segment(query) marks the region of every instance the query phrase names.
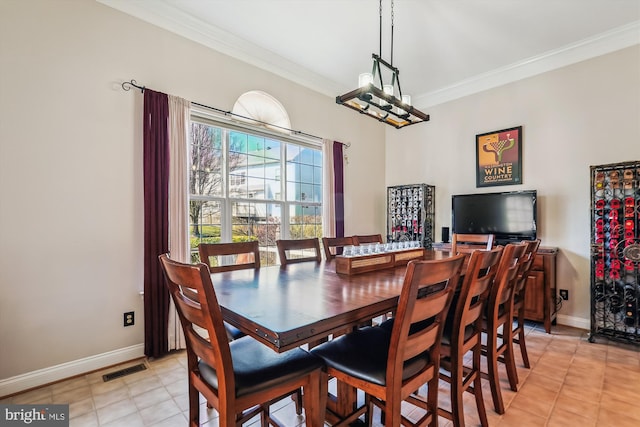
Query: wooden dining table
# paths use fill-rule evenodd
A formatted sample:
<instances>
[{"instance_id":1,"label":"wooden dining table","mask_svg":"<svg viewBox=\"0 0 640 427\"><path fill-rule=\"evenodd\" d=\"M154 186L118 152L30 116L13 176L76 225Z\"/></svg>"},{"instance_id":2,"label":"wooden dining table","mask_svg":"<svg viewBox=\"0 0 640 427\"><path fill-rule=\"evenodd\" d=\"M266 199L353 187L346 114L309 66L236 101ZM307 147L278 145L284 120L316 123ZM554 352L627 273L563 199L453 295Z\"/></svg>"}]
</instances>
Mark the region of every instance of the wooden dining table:
<instances>
[{"instance_id":1,"label":"wooden dining table","mask_svg":"<svg viewBox=\"0 0 640 427\"><path fill-rule=\"evenodd\" d=\"M337 334L366 323L379 316L395 310L403 284L406 266L401 266L352 275L336 274L334 261L293 263L285 267L273 266L210 274L225 321L278 352L283 352L302 345L321 341L333 334ZM337 393L341 398L329 403L331 411L340 415L349 414L355 401L355 391L340 387L339 383ZM441 259L449 256L448 252L426 250L424 259Z\"/></svg>"}]
</instances>

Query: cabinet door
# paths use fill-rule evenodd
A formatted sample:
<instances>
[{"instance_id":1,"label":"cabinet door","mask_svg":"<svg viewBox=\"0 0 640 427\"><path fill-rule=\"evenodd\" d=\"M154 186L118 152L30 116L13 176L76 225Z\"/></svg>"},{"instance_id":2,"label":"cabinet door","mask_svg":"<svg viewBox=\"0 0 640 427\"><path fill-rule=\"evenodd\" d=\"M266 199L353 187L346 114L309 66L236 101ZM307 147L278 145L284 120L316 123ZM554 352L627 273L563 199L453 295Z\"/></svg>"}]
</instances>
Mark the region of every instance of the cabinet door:
<instances>
[{"instance_id":1,"label":"cabinet door","mask_svg":"<svg viewBox=\"0 0 640 427\"><path fill-rule=\"evenodd\" d=\"M544 321L544 272L540 271L532 270L527 280L525 298L525 318L529 320L538 321Z\"/></svg>"}]
</instances>

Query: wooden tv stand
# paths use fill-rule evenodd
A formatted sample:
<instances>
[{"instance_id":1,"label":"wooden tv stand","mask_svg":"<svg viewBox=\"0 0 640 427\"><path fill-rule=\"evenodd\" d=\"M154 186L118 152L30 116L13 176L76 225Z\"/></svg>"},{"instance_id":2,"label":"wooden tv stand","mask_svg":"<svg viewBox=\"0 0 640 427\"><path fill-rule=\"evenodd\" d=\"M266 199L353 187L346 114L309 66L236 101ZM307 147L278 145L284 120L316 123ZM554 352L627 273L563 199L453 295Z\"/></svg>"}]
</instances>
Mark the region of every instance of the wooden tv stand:
<instances>
[{"instance_id":1,"label":"wooden tv stand","mask_svg":"<svg viewBox=\"0 0 640 427\"><path fill-rule=\"evenodd\" d=\"M554 247L543 247L541 246L538 251L526 286L525 305L525 319L533 321L542 322L547 333L551 333L551 325L556 321L556 260L558 249ZM435 250L450 251L451 247L451 243L433 243L431 247Z\"/></svg>"}]
</instances>

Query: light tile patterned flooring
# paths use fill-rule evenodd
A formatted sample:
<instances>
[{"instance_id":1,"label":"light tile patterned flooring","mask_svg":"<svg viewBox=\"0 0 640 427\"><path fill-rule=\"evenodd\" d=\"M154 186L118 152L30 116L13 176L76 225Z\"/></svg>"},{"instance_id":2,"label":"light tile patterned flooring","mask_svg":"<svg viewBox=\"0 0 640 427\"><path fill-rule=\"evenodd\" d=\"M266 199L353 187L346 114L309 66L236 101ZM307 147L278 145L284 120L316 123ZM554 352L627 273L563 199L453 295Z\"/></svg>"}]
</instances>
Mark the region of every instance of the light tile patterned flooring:
<instances>
[{"instance_id":1,"label":"light tile patterned flooring","mask_svg":"<svg viewBox=\"0 0 640 427\"><path fill-rule=\"evenodd\" d=\"M519 353L516 349L520 385L517 393L508 389L505 372L501 371L503 382L502 390L507 410L503 416L494 412L488 385L482 386L490 426L503 427L571 426L590 427L640 427L640 348L599 338L593 343L588 343L586 331L555 325L551 334L546 334L539 324L528 326L527 343L532 366L530 370L523 367ZM149 369L106 382L102 381L102 375L141 362L136 361L120 366L78 377L3 399L2 403L30 404L70 403L70 425L79 427L100 426L134 426L175 427L187 425L188 408L185 352L177 352L161 359L144 361ZM303 418L296 415L293 402L288 398L273 406L272 411L285 426L297 426L303 424ZM479 425L473 397L467 393L465 397L465 419L468 426ZM217 413L202 403L201 425L207 427L218 426ZM441 405L448 406L447 387L444 383L441 389ZM439 425L449 427L452 423L441 418ZM406 415L412 419L411 409L407 407ZM257 425L257 419L250 424Z\"/></svg>"}]
</instances>

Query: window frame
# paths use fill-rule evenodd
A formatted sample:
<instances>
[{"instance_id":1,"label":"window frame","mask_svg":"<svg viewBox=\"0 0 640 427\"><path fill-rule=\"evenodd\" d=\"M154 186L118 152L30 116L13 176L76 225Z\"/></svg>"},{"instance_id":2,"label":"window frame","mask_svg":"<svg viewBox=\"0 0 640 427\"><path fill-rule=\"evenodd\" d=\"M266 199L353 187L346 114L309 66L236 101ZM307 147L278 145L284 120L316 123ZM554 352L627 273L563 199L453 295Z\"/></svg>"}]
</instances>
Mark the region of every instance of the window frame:
<instances>
[{"instance_id":1,"label":"window frame","mask_svg":"<svg viewBox=\"0 0 640 427\"><path fill-rule=\"evenodd\" d=\"M208 126L217 127L223 129L222 142L222 195L216 196L194 195L187 189L189 206L195 200L205 202L209 201L220 203L220 242L231 242L233 237L233 206L237 203L262 204L267 205L272 204L280 206L280 235L276 238L285 239L292 238L290 233L291 223L290 209L294 206L312 206L316 208L320 219L319 223L314 223L319 239L322 235L323 223L323 205L326 192L322 176L324 172L324 165L321 160L319 165L321 178L319 183L320 189L320 201L316 202L312 200L289 200L287 191L288 177L286 150L287 144L317 150L322 160L323 152L322 142L317 140L298 135L290 135L233 120L226 115L222 116L203 108L192 108L189 120L189 129L194 122ZM241 132L251 136L276 140L280 142L280 165L279 176L280 182L278 195L280 199L268 198L257 199L252 197L231 197L230 189L231 185L230 164L230 135L231 131ZM191 216L188 216L189 240L193 237L191 233L192 225ZM192 248L189 244L192 260L197 252L197 248ZM189 131L188 146L191 154L191 133ZM191 158L187 155L188 169L192 166ZM245 180L251 180L248 176L244 174ZM265 266L271 264L263 262ZM266 180L266 176L261 179Z\"/></svg>"}]
</instances>

